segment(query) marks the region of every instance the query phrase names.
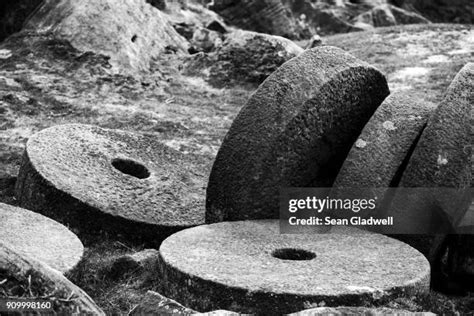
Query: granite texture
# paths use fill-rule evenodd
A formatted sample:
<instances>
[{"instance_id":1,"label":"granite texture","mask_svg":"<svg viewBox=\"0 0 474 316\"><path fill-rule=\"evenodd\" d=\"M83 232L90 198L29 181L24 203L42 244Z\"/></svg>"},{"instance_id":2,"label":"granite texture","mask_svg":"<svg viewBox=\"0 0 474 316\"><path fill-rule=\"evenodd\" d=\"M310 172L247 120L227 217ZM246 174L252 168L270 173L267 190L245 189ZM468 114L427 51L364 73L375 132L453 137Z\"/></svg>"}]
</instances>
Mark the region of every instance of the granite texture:
<instances>
[{"instance_id":1,"label":"granite texture","mask_svg":"<svg viewBox=\"0 0 474 316\"><path fill-rule=\"evenodd\" d=\"M287 62L265 80L253 94L235 119L226 136L218 153L212 169L207 190L206 207L206 223L227 220L278 218L278 190L283 187L331 186L343 161L360 132L371 116L389 93L385 78L377 69L335 47L324 46L308 50Z\"/></svg>"},{"instance_id":2,"label":"granite texture","mask_svg":"<svg viewBox=\"0 0 474 316\"><path fill-rule=\"evenodd\" d=\"M336 227L326 234L280 234L278 220L251 221L224 222L187 229L168 237L160 246L160 292L195 310L204 311L223 309L244 313L254 313L263 315L289 313L302 310L309 304L319 304L323 302L328 306L371 304L382 298L392 298L429 291L430 268L427 260L415 249L392 238L348 227ZM276 253L286 253L286 259L275 258ZM307 253L315 255L311 260ZM286 260L290 258L300 260Z\"/></svg>"},{"instance_id":3,"label":"granite texture","mask_svg":"<svg viewBox=\"0 0 474 316\"><path fill-rule=\"evenodd\" d=\"M27 143L15 190L18 201L21 206L44 214L74 227L79 234L86 235L93 232L105 231L132 242L140 242L157 245L163 238L180 229L204 223L204 197L205 175L194 168L184 155L164 145L152 137L116 130L111 130L82 124L68 124L51 127L32 136ZM123 172L116 168L133 173L138 177ZM122 162L114 167L114 161Z\"/></svg>"},{"instance_id":4,"label":"granite texture","mask_svg":"<svg viewBox=\"0 0 474 316\"><path fill-rule=\"evenodd\" d=\"M70 271L79 261L82 257L84 251L84 247L78 237L65 227L51 219L41 215L18 207L14 207L6 204L0 203L0 240L16 251L27 255L34 259L41 261L53 268L63 273Z\"/></svg>"}]
</instances>

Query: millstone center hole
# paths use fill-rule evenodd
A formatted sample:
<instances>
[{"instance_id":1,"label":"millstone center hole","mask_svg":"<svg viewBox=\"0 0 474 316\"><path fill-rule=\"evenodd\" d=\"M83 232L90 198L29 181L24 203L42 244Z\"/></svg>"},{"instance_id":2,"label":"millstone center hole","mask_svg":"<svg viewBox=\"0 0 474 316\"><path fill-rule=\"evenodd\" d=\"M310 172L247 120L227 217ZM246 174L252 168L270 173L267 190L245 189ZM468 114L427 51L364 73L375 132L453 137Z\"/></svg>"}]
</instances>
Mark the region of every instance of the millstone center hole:
<instances>
[{"instance_id":1,"label":"millstone center hole","mask_svg":"<svg viewBox=\"0 0 474 316\"><path fill-rule=\"evenodd\" d=\"M312 252L301 249L287 248L283 248L272 251L272 255L273 257L284 260L310 260L315 258L316 254Z\"/></svg>"},{"instance_id":2,"label":"millstone center hole","mask_svg":"<svg viewBox=\"0 0 474 316\"><path fill-rule=\"evenodd\" d=\"M150 173L146 167L139 163L135 161L129 159L125 159L118 158L114 159L113 159L111 163L113 166L115 168L121 172L126 174L140 179L144 179L149 177Z\"/></svg>"}]
</instances>

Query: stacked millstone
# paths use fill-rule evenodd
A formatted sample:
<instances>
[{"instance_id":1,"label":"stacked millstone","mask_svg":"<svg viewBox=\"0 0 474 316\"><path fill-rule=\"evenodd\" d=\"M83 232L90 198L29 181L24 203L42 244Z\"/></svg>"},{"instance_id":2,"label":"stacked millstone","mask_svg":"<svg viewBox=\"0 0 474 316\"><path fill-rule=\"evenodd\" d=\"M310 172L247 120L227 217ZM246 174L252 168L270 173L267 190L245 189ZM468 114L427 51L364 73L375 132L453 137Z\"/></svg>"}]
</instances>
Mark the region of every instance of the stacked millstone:
<instances>
[{"instance_id":1,"label":"stacked millstone","mask_svg":"<svg viewBox=\"0 0 474 316\"><path fill-rule=\"evenodd\" d=\"M68 280L58 271L43 263L13 249L16 245L7 245L0 241L0 276L1 284L0 299L18 300L16 298L28 299L32 299L36 302L46 303L44 312L62 315L106 315L93 301L86 293ZM48 244L42 244L46 252Z\"/></svg>"},{"instance_id":2,"label":"stacked millstone","mask_svg":"<svg viewBox=\"0 0 474 316\"><path fill-rule=\"evenodd\" d=\"M83 254L84 248L78 237L62 225L44 216L18 207L14 207L6 204L0 203L0 240L20 254L25 255L42 262L54 269L62 273L67 272L74 268L81 258Z\"/></svg>"},{"instance_id":3,"label":"stacked millstone","mask_svg":"<svg viewBox=\"0 0 474 316\"><path fill-rule=\"evenodd\" d=\"M337 48L325 46L309 50L287 62L265 80L251 97L234 121L224 140L214 163L207 188L206 223L230 220L278 218L279 187L331 186L352 145L371 116L389 93L385 78L378 70Z\"/></svg>"},{"instance_id":4,"label":"stacked millstone","mask_svg":"<svg viewBox=\"0 0 474 316\"><path fill-rule=\"evenodd\" d=\"M425 257L411 246L386 236L348 227L338 227L326 234L280 234L279 220L254 220L250 221L224 222L187 229L170 236L161 244L159 265L160 277L160 292L195 310L204 311L224 309L261 315L275 315L296 312L311 306L368 305L378 301L406 295L414 295L429 292L430 266Z\"/></svg>"},{"instance_id":5,"label":"stacked millstone","mask_svg":"<svg viewBox=\"0 0 474 316\"><path fill-rule=\"evenodd\" d=\"M27 143L15 190L20 206L46 215L70 226L77 230L79 235L86 237L93 233L107 232L119 238L124 238L128 241L157 245L170 234L184 228L202 224L204 220L204 198L205 176L193 166L193 161L159 142L154 138L123 131L103 129L98 127L78 124L69 124L48 128L32 136Z\"/></svg>"},{"instance_id":6,"label":"stacked millstone","mask_svg":"<svg viewBox=\"0 0 474 316\"><path fill-rule=\"evenodd\" d=\"M321 47L307 51L284 64L265 81L252 96L232 125L219 151L210 176L207 197L206 221L210 224L184 230L167 238L160 247L159 269L161 282L160 291L165 295L197 310L226 309L245 313L274 314L297 312L310 305L326 304L330 306L368 304L383 299L429 291L430 267L425 257L407 244L382 235L348 227L338 227L326 234L280 234L278 221L268 219L278 217L278 189L285 186L332 185L345 158L367 122L388 94L385 78L375 68L334 47ZM414 106L411 115L417 114L408 137L416 139L425 123L428 110ZM386 120L404 120L401 109L392 116L391 109L384 109L379 116ZM249 221L234 221L242 218Z\"/></svg>"}]
</instances>

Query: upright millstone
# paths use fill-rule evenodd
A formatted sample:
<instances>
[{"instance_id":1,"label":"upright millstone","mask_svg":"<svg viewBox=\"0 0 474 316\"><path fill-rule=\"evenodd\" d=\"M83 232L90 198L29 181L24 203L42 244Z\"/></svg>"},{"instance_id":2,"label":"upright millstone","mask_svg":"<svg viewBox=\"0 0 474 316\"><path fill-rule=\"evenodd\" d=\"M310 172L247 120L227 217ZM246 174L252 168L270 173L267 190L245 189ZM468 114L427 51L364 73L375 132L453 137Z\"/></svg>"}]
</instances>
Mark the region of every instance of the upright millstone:
<instances>
[{"instance_id":1,"label":"upright millstone","mask_svg":"<svg viewBox=\"0 0 474 316\"><path fill-rule=\"evenodd\" d=\"M160 247L159 273L161 293L195 310L206 311L221 309L260 315L280 315L299 311L311 306L317 306L323 302L328 306L365 306L402 296L411 296L429 291L430 266L424 256L409 245L388 237L350 227L337 226L325 234L280 234L279 220L255 220L216 223L183 230L167 238Z\"/></svg>"},{"instance_id":2,"label":"upright millstone","mask_svg":"<svg viewBox=\"0 0 474 316\"><path fill-rule=\"evenodd\" d=\"M81 236L106 231L120 237L124 237L129 241L151 244L158 244L170 234L184 228L204 223L204 200L205 176L193 165L193 161L159 142L152 137L116 130L110 130L92 126L77 124L67 124L46 129L32 136L27 143L15 190L20 205L48 216L76 228Z\"/></svg>"},{"instance_id":3,"label":"upright millstone","mask_svg":"<svg viewBox=\"0 0 474 316\"><path fill-rule=\"evenodd\" d=\"M459 225L471 203L472 197L470 193L472 148L471 139L471 119L474 96L474 63L469 63L461 69L451 83L443 100L438 106L429 120L411 157L400 181L400 187L407 188L433 188L429 190L424 190L422 195L418 194L409 197L405 194L397 194L390 207L390 215L395 216L395 225L393 229L395 233L406 232L414 234L419 233L449 233ZM403 239L417 248L428 257L430 261L434 260L442 243L438 237L427 241L427 236L420 237L407 235Z\"/></svg>"},{"instance_id":4,"label":"upright millstone","mask_svg":"<svg viewBox=\"0 0 474 316\"><path fill-rule=\"evenodd\" d=\"M0 285L0 299L4 301L9 300L14 300L14 298L29 299L42 303L40 306L45 309L37 314L43 314L65 315L71 315L75 314L84 315L94 315L101 316L105 314L85 292L71 282L59 272L42 262L34 259L22 253L18 253L9 245L5 244L0 241L0 278L2 281Z\"/></svg>"},{"instance_id":5,"label":"upright millstone","mask_svg":"<svg viewBox=\"0 0 474 316\"><path fill-rule=\"evenodd\" d=\"M360 132L371 116L389 93L385 78L378 70L337 48L326 46L309 50L285 63L264 81L252 96L236 118L225 138L214 163L208 184L206 206L206 222L215 222L226 220L269 218L278 218L278 201L279 189L284 187L331 186L343 161Z\"/></svg>"},{"instance_id":6,"label":"upright millstone","mask_svg":"<svg viewBox=\"0 0 474 316\"><path fill-rule=\"evenodd\" d=\"M397 187L402 174L432 111L436 108L435 104L406 95L406 90L389 95L379 107L362 131L351 149L334 182L331 196L335 197L348 198L350 194L355 194L354 198L363 198L362 194L367 194L366 198L370 199L377 197L377 206L383 206L384 197L388 187ZM338 216L353 216L353 212L337 212ZM365 216L374 215L369 212L362 212L357 215Z\"/></svg>"},{"instance_id":7,"label":"upright millstone","mask_svg":"<svg viewBox=\"0 0 474 316\"><path fill-rule=\"evenodd\" d=\"M27 255L32 258L43 262L53 268L63 273L70 271L79 261L83 254L84 248L78 237L65 227L51 219L34 212L0 203L0 240L18 252Z\"/></svg>"}]
</instances>

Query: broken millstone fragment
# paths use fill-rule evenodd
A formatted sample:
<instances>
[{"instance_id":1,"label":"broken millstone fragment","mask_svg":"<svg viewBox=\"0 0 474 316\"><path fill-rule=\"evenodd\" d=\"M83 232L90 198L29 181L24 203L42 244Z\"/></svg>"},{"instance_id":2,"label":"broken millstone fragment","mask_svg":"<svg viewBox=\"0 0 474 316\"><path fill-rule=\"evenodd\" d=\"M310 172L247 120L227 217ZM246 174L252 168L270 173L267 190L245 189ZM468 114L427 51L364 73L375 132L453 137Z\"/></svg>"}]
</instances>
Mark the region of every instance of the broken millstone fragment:
<instances>
[{"instance_id":1,"label":"broken millstone fragment","mask_svg":"<svg viewBox=\"0 0 474 316\"><path fill-rule=\"evenodd\" d=\"M380 106L364 128L351 149L341 168L333 185L332 196L350 198L346 195L351 193L351 188L356 196L351 198L363 198L360 194L368 193L367 199L376 197L379 205L383 203L383 199L387 188L397 186L406 165L406 159L409 158L425 126L429 116L435 108L434 104L408 96L404 91L394 93L388 96ZM345 215L353 216L353 212L338 212L338 216ZM365 216L374 215L369 212L361 212L360 215ZM357 192L356 188L368 188L363 192Z\"/></svg>"},{"instance_id":2,"label":"broken millstone fragment","mask_svg":"<svg viewBox=\"0 0 474 316\"><path fill-rule=\"evenodd\" d=\"M399 186L405 188L433 188L421 194L397 194L390 206L389 215L394 216L393 234L406 232L414 234L418 233L422 234L431 233L436 234L451 233L460 223L471 204L472 198L470 190L472 149L471 138L471 119L474 96L474 63L467 63L460 71L452 81L443 100L438 106L429 120L413 152L403 173ZM419 237L407 235L401 238L419 249L432 262L437 258L443 239L438 237L433 237L432 241L426 240L420 243Z\"/></svg>"},{"instance_id":3,"label":"broken millstone fragment","mask_svg":"<svg viewBox=\"0 0 474 316\"><path fill-rule=\"evenodd\" d=\"M364 126L375 111L389 93L385 78L377 69L338 48L325 46L306 51L284 64L264 81L252 96L234 121L222 144L213 166L207 191L206 214L206 222L215 222L226 220L274 218L278 218L278 199L279 189L283 187L331 186L349 150Z\"/></svg>"},{"instance_id":4,"label":"broken millstone fragment","mask_svg":"<svg viewBox=\"0 0 474 316\"><path fill-rule=\"evenodd\" d=\"M37 301L40 298L46 298L46 302L50 302L55 315L70 315L74 314L87 315L106 315L85 292L67 279L58 271L39 261L33 259L23 254L18 253L5 244L0 241L0 276L1 284L0 299L13 298L33 299Z\"/></svg>"},{"instance_id":5,"label":"broken millstone fragment","mask_svg":"<svg viewBox=\"0 0 474 316\"><path fill-rule=\"evenodd\" d=\"M401 296L427 292L429 288L430 267L423 255L409 245L385 236L349 227L338 226L325 234L280 234L279 220L259 220L251 221L223 222L186 229L167 238L160 247L160 292L191 308L202 311L225 309L238 312L271 315L295 312L303 309L310 304L318 304L323 301L329 306L368 304L381 299L391 299Z\"/></svg>"},{"instance_id":6,"label":"broken millstone fragment","mask_svg":"<svg viewBox=\"0 0 474 316\"><path fill-rule=\"evenodd\" d=\"M20 205L58 220L77 229L81 236L106 231L129 241L157 245L163 239L172 233L184 228L204 223L204 197L205 175L200 173L191 160L149 136L79 124L67 124L46 129L32 136L27 143L15 190Z\"/></svg>"},{"instance_id":7,"label":"broken millstone fragment","mask_svg":"<svg viewBox=\"0 0 474 316\"><path fill-rule=\"evenodd\" d=\"M27 255L32 258L42 262L57 270L62 273L70 271L80 260L83 254L84 248L81 242L76 235L71 232L67 228L51 219L31 211L1 203L0 204L0 240L7 245L19 253Z\"/></svg>"}]
</instances>

